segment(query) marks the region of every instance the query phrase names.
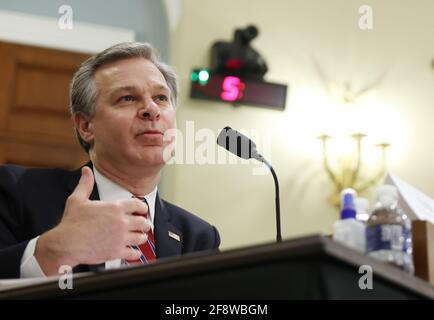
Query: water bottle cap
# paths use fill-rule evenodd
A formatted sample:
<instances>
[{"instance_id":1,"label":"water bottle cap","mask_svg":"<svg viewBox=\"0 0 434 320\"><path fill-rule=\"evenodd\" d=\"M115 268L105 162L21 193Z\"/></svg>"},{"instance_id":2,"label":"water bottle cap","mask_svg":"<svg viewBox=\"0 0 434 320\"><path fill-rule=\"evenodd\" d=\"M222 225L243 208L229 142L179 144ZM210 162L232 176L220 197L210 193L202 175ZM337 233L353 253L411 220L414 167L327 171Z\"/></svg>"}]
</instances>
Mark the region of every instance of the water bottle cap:
<instances>
[{"instance_id":1,"label":"water bottle cap","mask_svg":"<svg viewBox=\"0 0 434 320\"><path fill-rule=\"evenodd\" d=\"M347 209L343 209L341 212L341 219L347 219L356 218L356 210L354 209L349 208Z\"/></svg>"},{"instance_id":2,"label":"water bottle cap","mask_svg":"<svg viewBox=\"0 0 434 320\"><path fill-rule=\"evenodd\" d=\"M355 190L350 188L345 188L347 189L342 190L341 195L341 210L345 209L346 208L354 208L354 200L356 196L356 194Z\"/></svg>"},{"instance_id":3,"label":"water bottle cap","mask_svg":"<svg viewBox=\"0 0 434 320\"><path fill-rule=\"evenodd\" d=\"M354 202L355 196L356 198L356 193L354 189L348 188L344 189L341 193L341 219L355 218L356 216L356 212Z\"/></svg>"},{"instance_id":4,"label":"water bottle cap","mask_svg":"<svg viewBox=\"0 0 434 320\"><path fill-rule=\"evenodd\" d=\"M362 210L369 211L369 208L370 204L368 199L360 197L357 197L355 200L355 206L358 210Z\"/></svg>"},{"instance_id":5,"label":"water bottle cap","mask_svg":"<svg viewBox=\"0 0 434 320\"><path fill-rule=\"evenodd\" d=\"M381 199L385 199L385 198L393 200L397 200L398 198L398 189L393 185L382 185L377 188L377 201L381 201Z\"/></svg>"}]
</instances>

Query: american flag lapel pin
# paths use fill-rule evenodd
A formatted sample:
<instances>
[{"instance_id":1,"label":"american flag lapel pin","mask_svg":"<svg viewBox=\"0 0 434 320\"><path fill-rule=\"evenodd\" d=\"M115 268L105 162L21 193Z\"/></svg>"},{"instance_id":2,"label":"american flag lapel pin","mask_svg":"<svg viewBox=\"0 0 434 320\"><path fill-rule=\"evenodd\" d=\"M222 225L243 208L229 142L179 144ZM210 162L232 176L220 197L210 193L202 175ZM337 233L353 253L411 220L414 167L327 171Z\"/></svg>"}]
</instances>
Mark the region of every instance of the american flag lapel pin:
<instances>
[{"instance_id":1,"label":"american flag lapel pin","mask_svg":"<svg viewBox=\"0 0 434 320\"><path fill-rule=\"evenodd\" d=\"M174 233L170 231L168 231L168 233L169 237L173 238L175 240L180 242L181 240L179 235Z\"/></svg>"}]
</instances>

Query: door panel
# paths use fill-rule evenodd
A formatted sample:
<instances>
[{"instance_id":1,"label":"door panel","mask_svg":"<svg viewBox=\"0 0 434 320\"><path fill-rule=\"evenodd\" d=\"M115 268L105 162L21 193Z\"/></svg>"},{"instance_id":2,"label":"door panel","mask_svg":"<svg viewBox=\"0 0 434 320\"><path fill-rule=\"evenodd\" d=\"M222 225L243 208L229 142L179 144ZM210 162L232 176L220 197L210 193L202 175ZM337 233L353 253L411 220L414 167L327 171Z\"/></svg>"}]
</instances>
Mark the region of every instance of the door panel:
<instances>
[{"instance_id":1,"label":"door panel","mask_svg":"<svg viewBox=\"0 0 434 320\"><path fill-rule=\"evenodd\" d=\"M31 166L46 167L61 167L71 169L79 166L88 160L88 156L80 147L75 135L69 112L69 85L73 75L77 68L89 55L84 54L31 46L0 42L0 163L11 163Z\"/></svg>"}]
</instances>

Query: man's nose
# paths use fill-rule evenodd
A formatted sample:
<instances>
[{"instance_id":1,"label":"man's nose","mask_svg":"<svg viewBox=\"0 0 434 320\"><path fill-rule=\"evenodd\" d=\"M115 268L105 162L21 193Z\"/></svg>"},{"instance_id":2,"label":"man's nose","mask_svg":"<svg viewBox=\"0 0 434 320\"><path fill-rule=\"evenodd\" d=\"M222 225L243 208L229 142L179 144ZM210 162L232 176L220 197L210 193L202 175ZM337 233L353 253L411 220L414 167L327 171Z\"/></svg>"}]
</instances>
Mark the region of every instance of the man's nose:
<instances>
[{"instance_id":1,"label":"man's nose","mask_svg":"<svg viewBox=\"0 0 434 320\"><path fill-rule=\"evenodd\" d=\"M139 118L146 120L155 120L159 119L160 115L160 110L158 105L155 101L151 99L147 99L138 111L138 114Z\"/></svg>"}]
</instances>

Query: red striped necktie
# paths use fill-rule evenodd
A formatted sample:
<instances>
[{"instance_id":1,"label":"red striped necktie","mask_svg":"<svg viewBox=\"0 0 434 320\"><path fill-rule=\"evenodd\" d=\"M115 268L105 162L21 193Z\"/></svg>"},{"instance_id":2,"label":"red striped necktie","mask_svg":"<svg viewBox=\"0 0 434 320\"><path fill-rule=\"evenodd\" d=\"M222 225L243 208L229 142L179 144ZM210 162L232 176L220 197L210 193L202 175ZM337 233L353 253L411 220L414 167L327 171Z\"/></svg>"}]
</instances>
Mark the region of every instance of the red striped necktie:
<instances>
[{"instance_id":1,"label":"red striped necktie","mask_svg":"<svg viewBox=\"0 0 434 320\"><path fill-rule=\"evenodd\" d=\"M151 227L147 233L148 238L146 242L140 245L135 245L131 247L137 250L140 250L142 254L141 255L140 259L136 260L126 260L126 263L129 265L143 264L147 264L152 262L156 260L156 249L154 235ZM147 201L144 197L132 196L135 198L137 198L145 202L148 207L148 214L150 214L149 209L149 205ZM147 218L147 215L144 215L145 218ZM134 214L137 215L139 214Z\"/></svg>"}]
</instances>

